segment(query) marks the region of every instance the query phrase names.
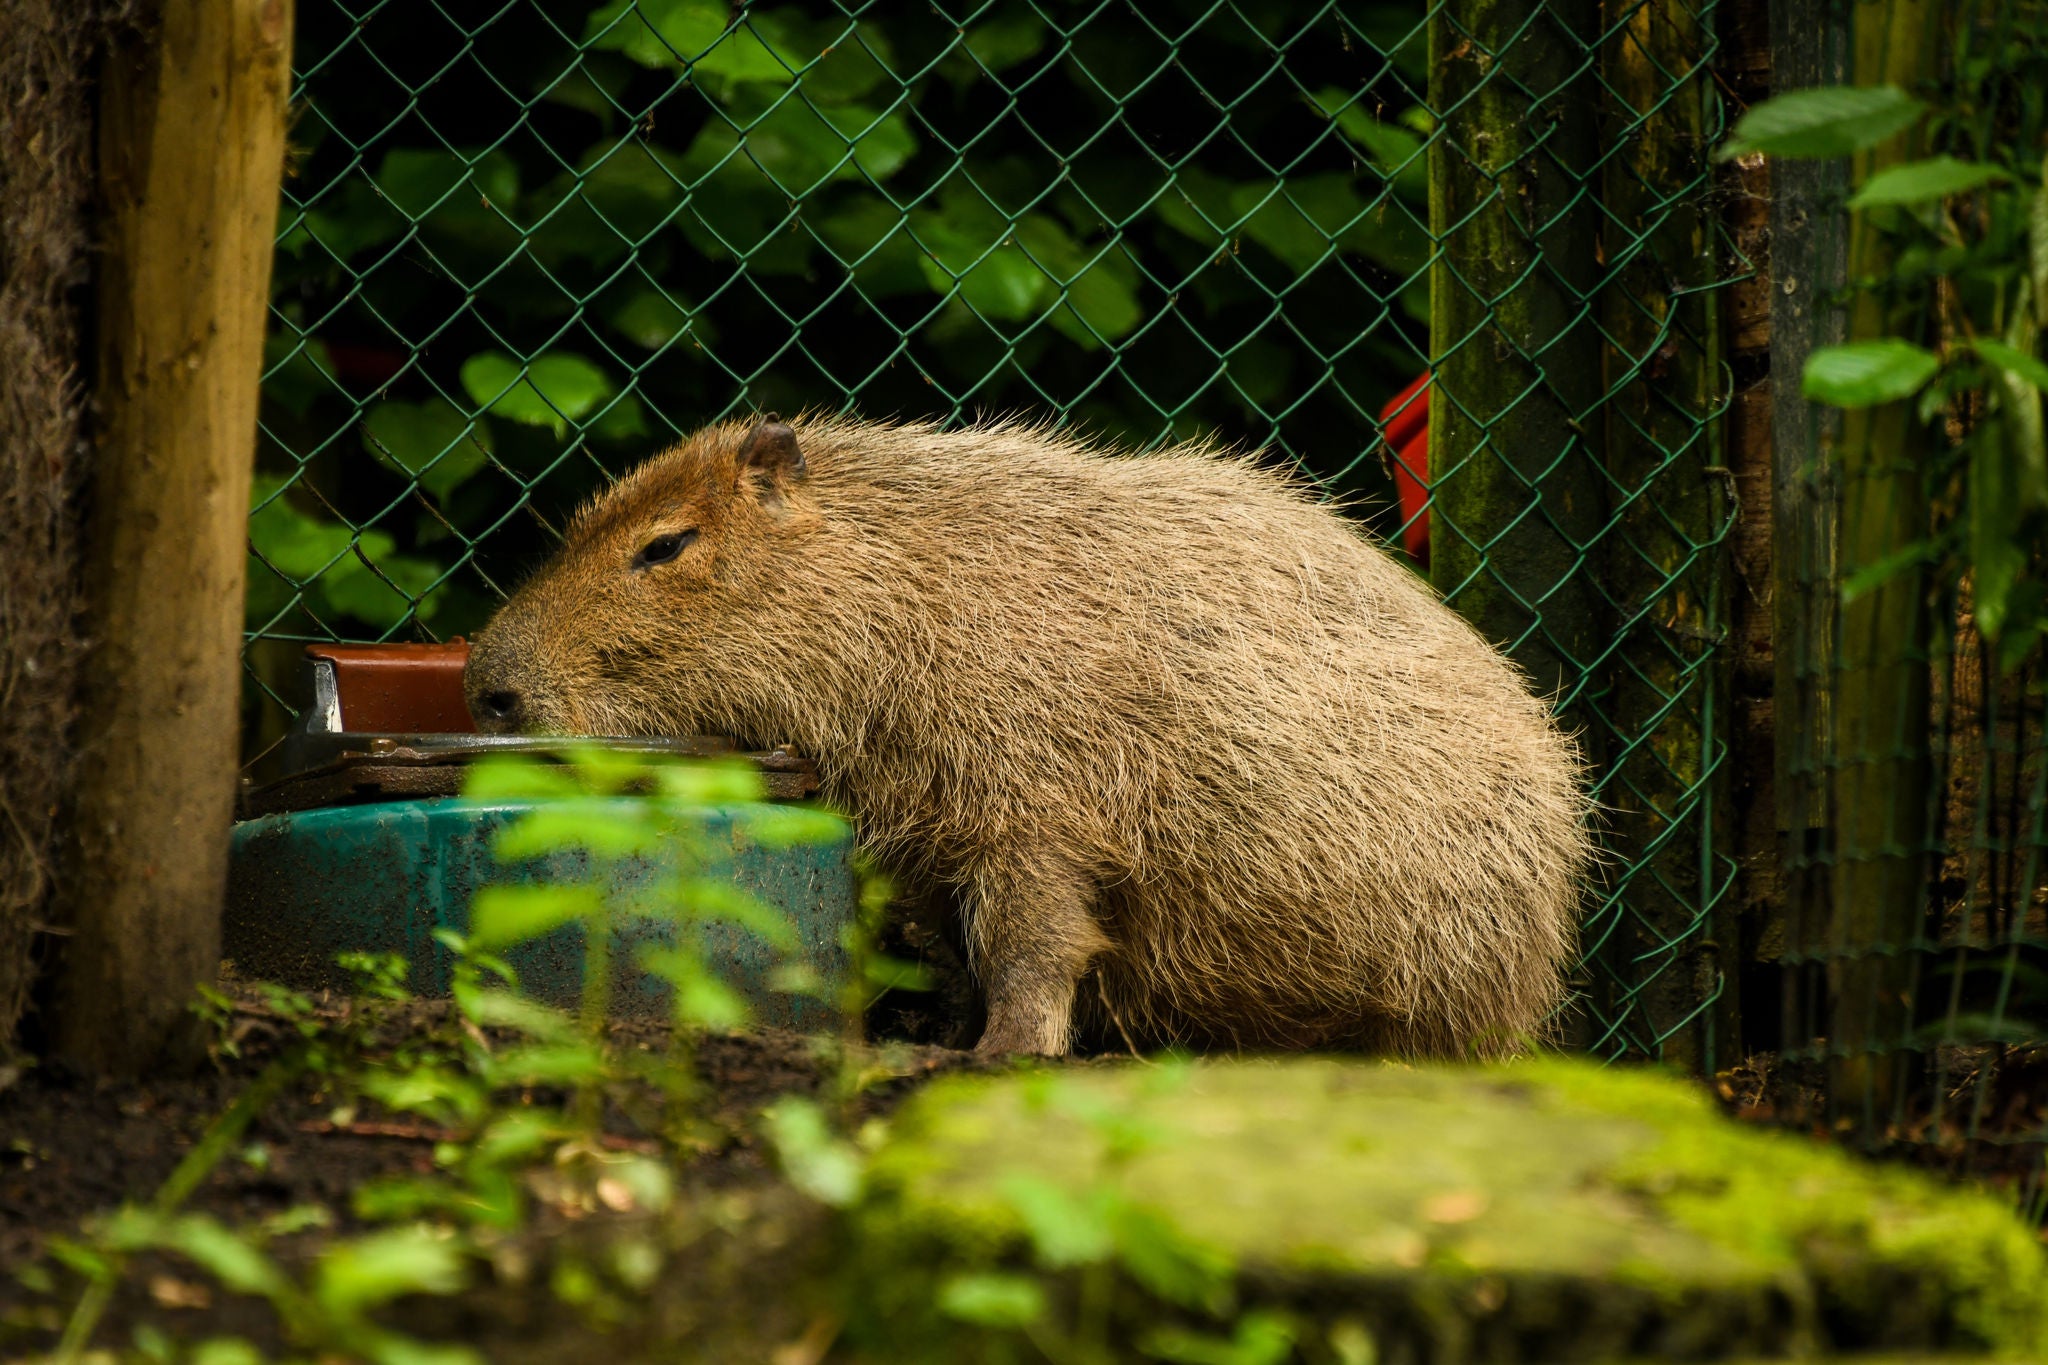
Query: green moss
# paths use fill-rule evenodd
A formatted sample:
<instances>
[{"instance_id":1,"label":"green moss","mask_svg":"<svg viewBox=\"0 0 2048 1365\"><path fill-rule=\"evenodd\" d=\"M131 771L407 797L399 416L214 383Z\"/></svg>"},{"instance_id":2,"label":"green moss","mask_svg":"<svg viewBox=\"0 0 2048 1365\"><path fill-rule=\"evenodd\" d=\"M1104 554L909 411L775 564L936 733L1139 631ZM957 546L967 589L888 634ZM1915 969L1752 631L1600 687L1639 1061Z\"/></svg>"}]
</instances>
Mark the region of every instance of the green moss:
<instances>
[{"instance_id":1,"label":"green moss","mask_svg":"<svg viewBox=\"0 0 2048 1365\"><path fill-rule=\"evenodd\" d=\"M2048 1267L2031 1233L1996 1201L1787 1135L1755 1131L1720 1119L1697 1088L1653 1074L1545 1059L1474 1070L1303 1060L1208 1062L1177 1071L1124 1067L941 1082L909 1104L872 1163L872 1195L855 1222L871 1258L914 1284L930 1267L1024 1262L1030 1237L1015 1197L1019 1176L1086 1200L1112 1198L1156 1211L1187 1244L1234 1268L1243 1299L1296 1307L1322 1319L1339 1303L1385 1332L1414 1337L1426 1360L1618 1358L1653 1340L1669 1351L1806 1353L1834 1346L1952 1347L2020 1354L2048 1345Z\"/></svg>"}]
</instances>

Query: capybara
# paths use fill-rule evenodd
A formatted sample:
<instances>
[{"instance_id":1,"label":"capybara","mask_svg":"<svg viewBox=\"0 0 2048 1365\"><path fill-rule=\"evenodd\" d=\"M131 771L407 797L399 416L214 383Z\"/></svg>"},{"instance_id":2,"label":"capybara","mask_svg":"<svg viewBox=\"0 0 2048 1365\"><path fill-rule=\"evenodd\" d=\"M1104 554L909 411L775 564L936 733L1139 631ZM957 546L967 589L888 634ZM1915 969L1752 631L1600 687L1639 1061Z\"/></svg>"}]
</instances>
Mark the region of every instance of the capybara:
<instances>
[{"instance_id":1,"label":"capybara","mask_svg":"<svg viewBox=\"0 0 2048 1365\"><path fill-rule=\"evenodd\" d=\"M827 800L855 816L862 844L914 895L949 900L988 1010L981 1051L1059 1054L1081 1033L1212 1046L1359 1047L1407 1055L1503 1052L1544 1031L1574 946L1578 881L1591 855L1576 751L1519 671L1366 533L1268 463L1201 444L1119 454L1065 432L1012 422L959 428L772 416L707 428L634 470L576 515L559 553L508 601L473 646L465 687L484 731L629 735L732 734L753 745L791 744L816 761Z\"/></svg>"}]
</instances>

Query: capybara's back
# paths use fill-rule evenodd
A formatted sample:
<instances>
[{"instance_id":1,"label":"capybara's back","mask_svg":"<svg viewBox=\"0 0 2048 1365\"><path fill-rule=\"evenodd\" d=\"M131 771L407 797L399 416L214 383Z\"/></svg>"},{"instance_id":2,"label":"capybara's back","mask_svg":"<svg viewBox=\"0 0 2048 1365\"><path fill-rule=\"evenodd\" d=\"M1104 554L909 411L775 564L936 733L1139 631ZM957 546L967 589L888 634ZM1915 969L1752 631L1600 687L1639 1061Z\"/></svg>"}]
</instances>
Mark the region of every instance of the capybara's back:
<instances>
[{"instance_id":1,"label":"capybara's back","mask_svg":"<svg viewBox=\"0 0 2048 1365\"><path fill-rule=\"evenodd\" d=\"M983 1049L1060 1052L1078 1023L1136 1039L1275 1046L1359 1045L1409 1054L1504 1050L1543 1030L1573 947L1577 884L1590 856L1575 754L1521 674L1376 543L1280 474L1200 446L1118 455L1045 429L1005 424L950 431L822 417L783 422L709 428L635 471L578 517L559 556L516 595L474 646L470 702L485 729L637 734L724 730L758 744L793 742L817 761L829 799L857 815L863 841L911 890L953 900L989 1007Z\"/></svg>"}]
</instances>

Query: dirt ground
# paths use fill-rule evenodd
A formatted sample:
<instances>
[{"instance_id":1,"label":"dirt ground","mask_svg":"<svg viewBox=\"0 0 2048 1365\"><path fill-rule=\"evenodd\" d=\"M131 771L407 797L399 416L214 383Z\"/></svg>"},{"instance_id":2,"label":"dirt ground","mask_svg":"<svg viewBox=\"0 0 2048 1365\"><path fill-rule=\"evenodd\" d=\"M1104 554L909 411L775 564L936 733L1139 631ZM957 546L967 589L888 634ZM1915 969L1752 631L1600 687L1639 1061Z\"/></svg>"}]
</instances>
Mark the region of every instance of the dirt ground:
<instances>
[{"instance_id":1,"label":"dirt ground","mask_svg":"<svg viewBox=\"0 0 2048 1365\"><path fill-rule=\"evenodd\" d=\"M197 1138L278 1053L286 1036L253 999L243 998L238 1056L217 1058L194 1073L131 1083L93 1082L52 1063L0 1075L0 1272L38 1254L47 1233L68 1231L90 1213L150 1197ZM336 1098L311 1081L289 1092L254 1123L243 1142L243 1157L224 1162L186 1206L230 1220L256 1219L299 1204L321 1203L344 1215L352 1188L375 1176L430 1169L433 1144L445 1135L423 1123L368 1120L337 1126L331 1118ZM727 1141L698 1160L705 1177L739 1182L768 1171L751 1130L751 1116L779 1095L815 1095L835 1071L831 1059L807 1036L771 1031L705 1039L697 1055L710 1127ZM853 1104L855 1120L887 1111L927 1077L977 1064L972 1054L930 1046L898 1045L875 1057L885 1075L865 1086ZM651 1142L624 1115L610 1113L606 1127L622 1146Z\"/></svg>"},{"instance_id":2,"label":"dirt ground","mask_svg":"<svg viewBox=\"0 0 2048 1365\"><path fill-rule=\"evenodd\" d=\"M236 987L233 1056L218 1055L186 1073L117 1084L80 1077L58 1063L0 1069L0 1275L40 1255L48 1235L72 1232L89 1214L149 1198L212 1120L224 1112L286 1044L290 1033L250 987ZM432 1169L433 1146L447 1135L427 1124L369 1117L336 1125L336 1099L314 1079L295 1087L254 1122L237 1157L222 1163L186 1206L230 1221L253 1220L293 1207L319 1203L345 1220L351 1190L372 1177ZM840 1070L829 1049L808 1036L767 1031L704 1039L697 1058L712 1145L693 1165L694 1174L717 1185L772 1179L752 1126L754 1114L780 1095L817 1096ZM1951 1168L2020 1165L2033 1170L2038 1157L1990 1134L2040 1131L2045 1059L2034 1055L2002 1069L1979 1116L1982 1143L1964 1143L1955 1125L1973 1109L1961 1087L1941 1126L1915 1123L1905 1136L1925 1163ZM1715 1085L1728 1113L1742 1120L1825 1132L1828 1126L1817 1071L1781 1065L1764 1055L1723 1072ZM970 1053L929 1045L892 1043L873 1050L862 1065L865 1080L846 1117L855 1122L887 1112L930 1076L983 1065ZM442 1006L422 1002L388 1016L379 1041L392 1047L437 1021ZM652 1142L624 1112L607 1114L609 1138L627 1149ZM348 1006L338 998L316 998L321 1014L336 1020Z\"/></svg>"},{"instance_id":3,"label":"dirt ground","mask_svg":"<svg viewBox=\"0 0 2048 1365\"><path fill-rule=\"evenodd\" d=\"M88 1217L128 1202L147 1203L199 1137L292 1041L291 1022L273 1014L253 987L233 987L232 1055L216 1055L193 1071L130 1083L95 1082L52 1063L0 1072L0 1360L49 1347L75 1289L61 1271L53 1294L21 1279L24 1267L43 1266L51 1238L74 1236ZM697 1051L704 1142L678 1175L693 1199L730 1204L749 1220L746 1255L753 1256L764 1220L800 1223L819 1214L778 1179L754 1126L761 1107L783 1095L818 1096L855 1124L888 1111L925 1080L945 1072L986 1066L969 1052L902 1042L858 1050L850 1072L827 1042L785 1032L705 1038ZM328 1211L331 1232L352 1229L351 1194L373 1178L432 1171L436 1144L450 1134L423 1122L364 1109L350 1115L318 1077L309 1077L270 1106L182 1207L232 1223L251 1223L309 1205ZM117 1295L99 1340L125 1341L136 1323L172 1317L264 1340L275 1333L259 1303L212 1302L208 1290L172 1264L140 1264ZM584 1353L571 1342L540 1349L559 1324L544 1314L535 1319L515 1294L483 1323L458 1327L463 1337L503 1336L491 1359L577 1359ZM446 1006L425 1002L387 1009L366 1040L365 1055L374 1058L436 1027ZM660 1147L621 1104L606 1111L604 1144L621 1150L655 1152ZM536 1241L576 1234L542 1214L528 1231ZM346 1021L347 1001L316 997L316 1008L328 1023ZM718 1266L720 1274L780 1274L772 1265ZM614 1041L629 1048L647 1040L622 1027ZM851 1098L833 1096L851 1073L859 1082ZM792 1334L807 1330L799 1307L793 1307Z\"/></svg>"},{"instance_id":4,"label":"dirt ground","mask_svg":"<svg viewBox=\"0 0 2048 1365\"><path fill-rule=\"evenodd\" d=\"M706 1038L697 1051L704 1141L679 1173L687 1201L727 1210L725 1232L676 1244L673 1283L697 1285L694 1300L649 1316L649 1349L678 1338L717 1340L717 1321L676 1328L677 1313L702 1315L707 1301L746 1311L730 1330L799 1344L822 1320L814 1307L783 1292L804 1259L830 1255L823 1209L797 1196L778 1176L755 1126L760 1109L783 1095L818 1097L852 1126L888 1112L933 1076L990 1066L970 1053L906 1041L858 1048L848 1059L832 1043L786 1032ZM60 1273L56 1293L19 1278L22 1268L45 1264L51 1238L76 1235L85 1219L126 1202L147 1203L198 1138L294 1039L291 1021L275 1013L255 986L236 986L226 1036L234 1046L192 1070L132 1083L97 1082L52 1064L0 1070L0 1360L48 1347L77 1288ZM357 1226L350 1212L353 1192L376 1177L433 1172L436 1144L452 1135L409 1116L350 1108L318 1076L307 1078L270 1106L183 1206L230 1223L248 1224L313 1205L330 1214L329 1231L308 1234L308 1242ZM489 1295L421 1303L407 1325L430 1336L470 1341L495 1361L617 1360L625 1342L545 1307L552 1298L520 1291L517 1276L497 1276ZM220 1300L175 1263L144 1261L127 1276L108 1313L100 1341L127 1341L137 1324L171 1320L275 1343L275 1325L256 1301ZM1827 1133L1819 1073L1763 1057L1722 1073L1716 1086L1727 1112L1749 1121ZM2039 1147L1971 1140L1922 1122L1895 1151L1938 1168L1991 1167L2024 1203L2024 1171L2038 1171ZM2038 1132L2042 1058L2009 1061L1991 1079L1982 1115ZM363 1056L386 1056L445 1022L445 1004L390 1005L363 1033ZM606 1111L604 1143L626 1152L662 1150L625 1102ZM534 1247L568 1246L600 1230L543 1210L525 1234ZM320 997L315 1008L328 1024L348 1025L353 1005L337 997ZM625 1048L655 1041L622 1026L614 1040Z\"/></svg>"}]
</instances>

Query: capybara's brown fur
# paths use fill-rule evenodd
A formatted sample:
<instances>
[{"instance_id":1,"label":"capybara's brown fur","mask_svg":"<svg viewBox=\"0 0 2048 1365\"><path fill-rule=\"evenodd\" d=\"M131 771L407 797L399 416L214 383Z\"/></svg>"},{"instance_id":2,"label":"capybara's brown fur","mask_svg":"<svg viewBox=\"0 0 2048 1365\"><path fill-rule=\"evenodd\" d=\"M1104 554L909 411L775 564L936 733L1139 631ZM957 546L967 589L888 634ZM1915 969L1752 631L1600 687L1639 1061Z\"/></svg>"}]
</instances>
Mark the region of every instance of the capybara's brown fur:
<instances>
[{"instance_id":1,"label":"capybara's brown fur","mask_svg":"<svg viewBox=\"0 0 2048 1365\"><path fill-rule=\"evenodd\" d=\"M1519 673L1376 542L1277 471L1202 445L1118 455L1057 431L1012 423L953 430L822 417L710 427L628 475L576 518L558 555L511 599L475 644L467 681L484 729L628 735L728 732L754 744L792 743L817 761L827 799L856 816L863 844L915 892L952 899L989 1009L984 1050L1063 1052L1079 1026L1134 1038L1252 1046L1356 1045L1411 1055L1501 1051L1543 1031L1573 948L1578 879L1590 859L1576 752Z\"/></svg>"}]
</instances>

